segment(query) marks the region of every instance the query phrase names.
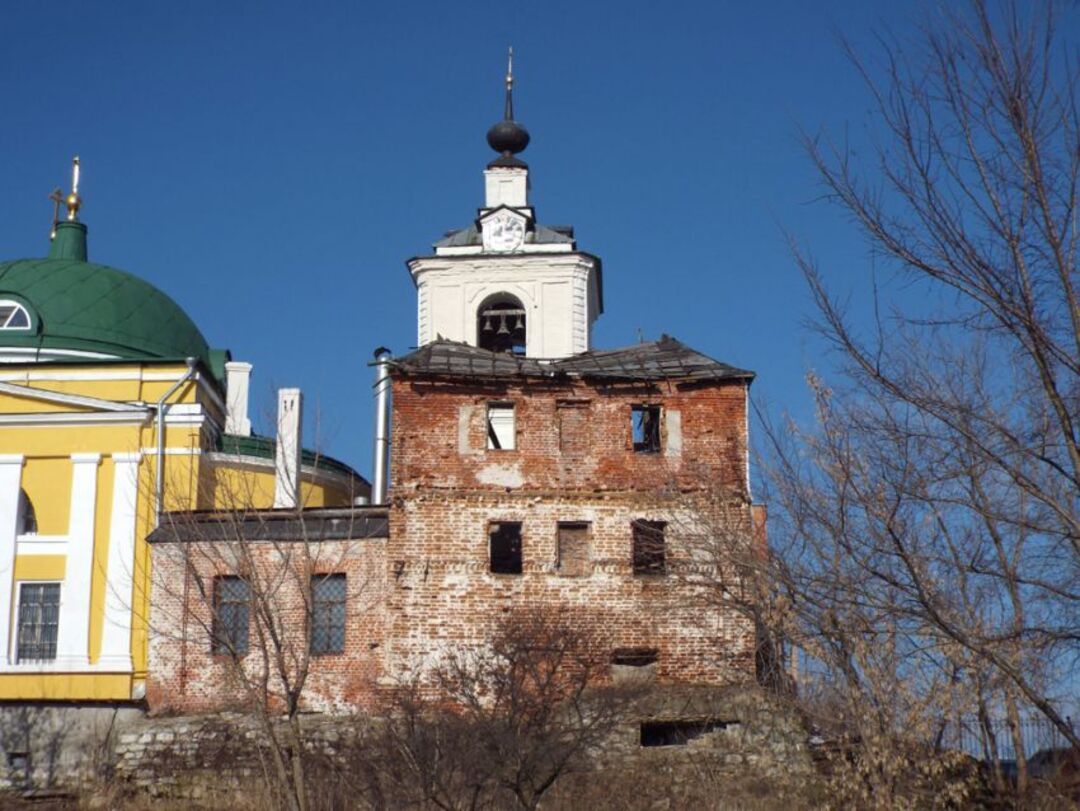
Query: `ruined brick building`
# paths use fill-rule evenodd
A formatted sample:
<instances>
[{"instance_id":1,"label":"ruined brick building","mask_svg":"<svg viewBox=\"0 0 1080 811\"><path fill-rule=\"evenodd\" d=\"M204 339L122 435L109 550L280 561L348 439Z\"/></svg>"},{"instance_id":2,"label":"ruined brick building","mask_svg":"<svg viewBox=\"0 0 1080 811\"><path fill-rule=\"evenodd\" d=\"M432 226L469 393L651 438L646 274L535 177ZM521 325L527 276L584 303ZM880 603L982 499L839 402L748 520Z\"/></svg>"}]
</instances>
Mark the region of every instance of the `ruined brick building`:
<instances>
[{"instance_id":1,"label":"ruined brick building","mask_svg":"<svg viewBox=\"0 0 1080 811\"><path fill-rule=\"evenodd\" d=\"M152 711L192 711L226 705L237 696L227 677L234 656L243 657L258 644L255 622L270 578L260 575L287 560L302 561L301 576L274 581L271 603L287 616L282 627L313 652L305 701L315 709L370 704L380 688L428 666L449 649L484 645L498 619L516 607L544 607L598 631L613 670L638 669L660 684L723 684L753 680L755 637L750 619L716 601L706 601L678 570L692 555L686 538L721 534L749 541L763 514L750 503L747 406L752 373L711 359L670 337L609 351L592 347L592 326L604 309L601 259L579 249L572 227L540 225L529 201L529 166L519 157L530 137L514 119L508 82L505 117L487 133L497 157L485 168L485 201L472 225L448 233L429 254L406 262L418 294L418 350L399 356L377 354L379 405L372 503L355 507L172 515L151 536L153 577L151 662L147 696Z\"/></svg>"}]
</instances>

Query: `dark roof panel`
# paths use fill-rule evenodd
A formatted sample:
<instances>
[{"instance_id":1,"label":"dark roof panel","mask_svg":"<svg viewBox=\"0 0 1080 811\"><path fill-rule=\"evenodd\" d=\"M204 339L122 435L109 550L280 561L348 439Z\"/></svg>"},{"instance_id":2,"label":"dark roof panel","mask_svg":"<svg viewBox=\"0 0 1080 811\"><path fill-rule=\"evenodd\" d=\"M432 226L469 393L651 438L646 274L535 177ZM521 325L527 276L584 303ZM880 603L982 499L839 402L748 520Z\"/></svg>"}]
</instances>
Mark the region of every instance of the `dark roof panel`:
<instances>
[{"instance_id":1,"label":"dark roof panel","mask_svg":"<svg viewBox=\"0 0 1080 811\"><path fill-rule=\"evenodd\" d=\"M706 380L753 379L754 373L724 364L688 347L672 337L664 335L657 341L642 343L619 349L590 351L559 359L545 360L489 351L461 343L442 340L430 343L403 357L391 361L391 367L405 374L502 379L525 377L572 377L615 380Z\"/></svg>"}]
</instances>

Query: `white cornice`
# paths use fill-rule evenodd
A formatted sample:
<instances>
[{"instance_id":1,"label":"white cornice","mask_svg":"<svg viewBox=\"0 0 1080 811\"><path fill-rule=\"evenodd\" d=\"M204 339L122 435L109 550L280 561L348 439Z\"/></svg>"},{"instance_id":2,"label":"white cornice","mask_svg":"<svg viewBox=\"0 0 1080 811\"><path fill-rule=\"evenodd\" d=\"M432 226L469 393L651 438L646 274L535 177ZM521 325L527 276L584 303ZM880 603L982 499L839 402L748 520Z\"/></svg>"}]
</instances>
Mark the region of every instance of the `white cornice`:
<instances>
[{"instance_id":1,"label":"white cornice","mask_svg":"<svg viewBox=\"0 0 1080 811\"><path fill-rule=\"evenodd\" d=\"M98 425L142 425L150 418L150 411L127 411L125 412L97 412L83 413L61 412L0 414L0 427L17 427L21 428L44 427L84 427Z\"/></svg>"}]
</instances>

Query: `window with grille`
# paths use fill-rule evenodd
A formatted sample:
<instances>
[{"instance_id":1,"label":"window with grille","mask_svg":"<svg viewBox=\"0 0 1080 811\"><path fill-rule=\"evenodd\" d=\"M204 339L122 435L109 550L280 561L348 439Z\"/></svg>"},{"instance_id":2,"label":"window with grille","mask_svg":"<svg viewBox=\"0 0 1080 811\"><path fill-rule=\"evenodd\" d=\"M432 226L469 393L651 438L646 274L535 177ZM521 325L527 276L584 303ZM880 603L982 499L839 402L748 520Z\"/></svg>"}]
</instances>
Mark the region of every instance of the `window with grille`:
<instances>
[{"instance_id":1,"label":"window with grille","mask_svg":"<svg viewBox=\"0 0 1080 811\"><path fill-rule=\"evenodd\" d=\"M491 573L510 574L522 574L522 548L521 523L500 522L491 524L489 528L490 568Z\"/></svg>"},{"instance_id":2,"label":"window with grille","mask_svg":"<svg viewBox=\"0 0 1080 811\"><path fill-rule=\"evenodd\" d=\"M514 405L510 403L489 403L487 409L487 448L498 450L511 450L515 448L515 424Z\"/></svg>"},{"instance_id":3,"label":"window with grille","mask_svg":"<svg viewBox=\"0 0 1080 811\"><path fill-rule=\"evenodd\" d=\"M661 447L660 419L661 408L657 405L640 405L632 407L631 422L634 452L643 453L655 453L660 451Z\"/></svg>"},{"instance_id":4,"label":"window with grille","mask_svg":"<svg viewBox=\"0 0 1080 811\"><path fill-rule=\"evenodd\" d=\"M558 526L558 553L557 568L560 575L567 576L580 576L588 574L589 558L589 524L582 522L561 522Z\"/></svg>"},{"instance_id":5,"label":"window with grille","mask_svg":"<svg viewBox=\"0 0 1080 811\"><path fill-rule=\"evenodd\" d=\"M560 451L564 454L581 454L588 451L588 421L589 411L587 402L565 401L557 404L557 408L559 431L559 443Z\"/></svg>"},{"instance_id":6,"label":"window with grille","mask_svg":"<svg viewBox=\"0 0 1080 811\"><path fill-rule=\"evenodd\" d=\"M20 585L18 620L16 662L50 661L56 659L60 595L60 583L24 583Z\"/></svg>"},{"instance_id":7,"label":"window with grille","mask_svg":"<svg viewBox=\"0 0 1080 811\"><path fill-rule=\"evenodd\" d=\"M661 521L635 520L632 525L633 541L633 574L664 574L666 569L665 546L665 531L666 523Z\"/></svg>"},{"instance_id":8,"label":"window with grille","mask_svg":"<svg viewBox=\"0 0 1080 811\"><path fill-rule=\"evenodd\" d=\"M8 300L0 300L0 329L7 330L16 330L29 329L32 325L30 315L24 306L14 301Z\"/></svg>"},{"instance_id":9,"label":"window with grille","mask_svg":"<svg viewBox=\"0 0 1080 811\"><path fill-rule=\"evenodd\" d=\"M212 650L214 654L244 655L248 652L250 598L250 589L247 581L238 576L223 576L215 578L214 587L214 605Z\"/></svg>"},{"instance_id":10,"label":"window with grille","mask_svg":"<svg viewBox=\"0 0 1080 811\"><path fill-rule=\"evenodd\" d=\"M331 574L313 576L311 583L312 616L311 627L310 650L312 654L331 654L344 652L345 642L346 594L346 574Z\"/></svg>"}]
</instances>

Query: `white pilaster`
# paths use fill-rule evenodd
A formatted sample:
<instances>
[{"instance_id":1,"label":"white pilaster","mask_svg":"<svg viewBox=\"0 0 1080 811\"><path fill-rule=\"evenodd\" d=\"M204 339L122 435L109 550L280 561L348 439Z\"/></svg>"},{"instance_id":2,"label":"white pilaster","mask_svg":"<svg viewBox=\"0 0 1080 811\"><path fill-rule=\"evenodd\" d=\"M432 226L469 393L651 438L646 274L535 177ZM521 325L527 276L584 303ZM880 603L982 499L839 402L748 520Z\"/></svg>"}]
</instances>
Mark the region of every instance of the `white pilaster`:
<instances>
[{"instance_id":1,"label":"white pilaster","mask_svg":"<svg viewBox=\"0 0 1080 811\"><path fill-rule=\"evenodd\" d=\"M246 436L251 436L251 423L248 415L249 411L249 394L250 378L253 367L251 363L230 361L225 364L226 376L227 408L225 428L225 433Z\"/></svg>"},{"instance_id":2,"label":"white pilaster","mask_svg":"<svg viewBox=\"0 0 1080 811\"><path fill-rule=\"evenodd\" d=\"M13 597L18 511L22 467L24 459L23 455L0 455L0 664L5 665L11 663L11 636L14 625L14 613Z\"/></svg>"},{"instance_id":3,"label":"white pilaster","mask_svg":"<svg viewBox=\"0 0 1080 811\"><path fill-rule=\"evenodd\" d=\"M277 437L275 461L275 485L274 508L296 508L300 500L301 436L302 398L300 389L279 389L277 425Z\"/></svg>"},{"instance_id":4,"label":"white pilaster","mask_svg":"<svg viewBox=\"0 0 1080 811\"><path fill-rule=\"evenodd\" d=\"M130 672L133 668L131 653L131 628L134 606L133 587L134 583L136 515L140 454L136 453L113 454L114 474L106 580L105 611L101 651L97 666L104 670Z\"/></svg>"},{"instance_id":5,"label":"white pilaster","mask_svg":"<svg viewBox=\"0 0 1080 811\"><path fill-rule=\"evenodd\" d=\"M90 605L94 544L94 528L96 505L97 472L101 457L99 453L81 453L70 456L73 463L72 486L69 525L69 546L61 597L56 664L59 669L75 671L88 669Z\"/></svg>"}]
</instances>

